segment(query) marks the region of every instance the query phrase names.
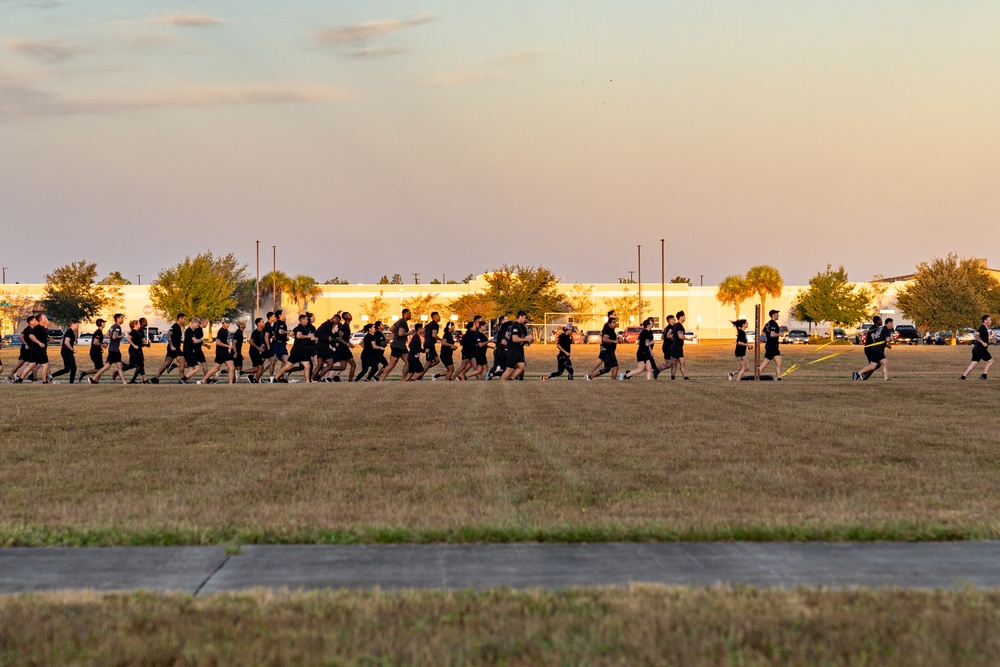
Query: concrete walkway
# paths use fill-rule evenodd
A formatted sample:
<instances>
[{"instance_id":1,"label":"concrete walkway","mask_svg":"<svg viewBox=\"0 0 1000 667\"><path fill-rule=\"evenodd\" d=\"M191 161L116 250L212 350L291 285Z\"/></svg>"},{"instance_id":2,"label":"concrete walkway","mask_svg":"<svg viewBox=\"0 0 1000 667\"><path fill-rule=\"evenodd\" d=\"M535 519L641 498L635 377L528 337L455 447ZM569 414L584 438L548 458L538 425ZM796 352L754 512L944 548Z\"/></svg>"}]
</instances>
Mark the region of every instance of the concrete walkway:
<instances>
[{"instance_id":1,"label":"concrete walkway","mask_svg":"<svg viewBox=\"0 0 1000 667\"><path fill-rule=\"evenodd\" d=\"M742 584L765 587L829 586L895 586L913 588L1000 587L1000 542L958 542L950 543L622 543L577 545L539 544L347 546L245 546L236 555L228 555L223 547L0 548L0 593L72 589L119 590L144 589L202 594L262 587L312 588L440 588L537 587L546 588L650 582L681 585Z\"/></svg>"}]
</instances>

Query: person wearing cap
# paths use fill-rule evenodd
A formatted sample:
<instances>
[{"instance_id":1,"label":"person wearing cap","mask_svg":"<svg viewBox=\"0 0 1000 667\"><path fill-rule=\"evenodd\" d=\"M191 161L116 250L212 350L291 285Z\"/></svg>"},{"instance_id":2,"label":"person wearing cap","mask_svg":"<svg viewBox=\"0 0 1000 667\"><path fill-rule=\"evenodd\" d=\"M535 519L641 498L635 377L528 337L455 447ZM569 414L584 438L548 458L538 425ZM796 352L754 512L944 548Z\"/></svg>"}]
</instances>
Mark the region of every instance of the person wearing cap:
<instances>
[{"instance_id":1,"label":"person wearing cap","mask_svg":"<svg viewBox=\"0 0 1000 667\"><path fill-rule=\"evenodd\" d=\"M568 374L568 380L573 380L574 376L574 371L571 358L572 338L567 327L564 326L556 341L557 355L557 362L558 366L557 371L541 377L542 381L561 376L565 370Z\"/></svg>"},{"instance_id":2,"label":"person wearing cap","mask_svg":"<svg viewBox=\"0 0 1000 667\"><path fill-rule=\"evenodd\" d=\"M763 327L762 332L765 338L765 344L764 359L761 363L758 372L762 372L773 359L776 368L775 379L781 381L781 369L782 365L780 351L780 328L777 322L779 311L773 309L768 312L770 318Z\"/></svg>"},{"instance_id":3,"label":"person wearing cap","mask_svg":"<svg viewBox=\"0 0 1000 667\"><path fill-rule=\"evenodd\" d=\"M79 381L81 384L88 373L95 373L104 367L103 350L106 345L104 339L103 328L106 321L100 318L95 321L96 330L93 332L89 349L89 357L94 367L93 371L81 371L79 375Z\"/></svg>"},{"instance_id":4,"label":"person wearing cap","mask_svg":"<svg viewBox=\"0 0 1000 667\"><path fill-rule=\"evenodd\" d=\"M214 382L214 376L224 365L227 370L229 384L235 384L236 380L232 338L229 329L231 321L228 317L223 317L214 338L215 348L215 355L214 364L196 384L208 384Z\"/></svg>"},{"instance_id":5,"label":"person wearing cap","mask_svg":"<svg viewBox=\"0 0 1000 667\"><path fill-rule=\"evenodd\" d=\"M533 343L533 337L526 326L527 313L522 310L517 312L516 318L510 325L506 333L506 368L501 377L501 381L516 380L523 376L526 366L524 351L524 346Z\"/></svg>"}]
</instances>

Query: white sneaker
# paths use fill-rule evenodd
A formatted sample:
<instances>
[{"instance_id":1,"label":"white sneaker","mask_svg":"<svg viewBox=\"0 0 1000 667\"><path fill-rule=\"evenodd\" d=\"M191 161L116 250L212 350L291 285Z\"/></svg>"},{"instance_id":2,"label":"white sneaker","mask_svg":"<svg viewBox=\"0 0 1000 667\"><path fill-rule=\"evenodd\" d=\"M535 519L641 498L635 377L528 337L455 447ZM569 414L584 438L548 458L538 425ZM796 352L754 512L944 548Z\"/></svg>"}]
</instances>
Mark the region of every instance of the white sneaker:
<instances>
[{"instance_id":1,"label":"white sneaker","mask_svg":"<svg viewBox=\"0 0 1000 667\"><path fill-rule=\"evenodd\" d=\"M293 383L297 383L300 381L297 379L289 379L288 382L289 384Z\"/></svg>"},{"instance_id":2,"label":"white sneaker","mask_svg":"<svg viewBox=\"0 0 1000 667\"><path fill-rule=\"evenodd\" d=\"M625 373L620 373L617 380L622 381L625 379Z\"/></svg>"},{"instance_id":3,"label":"white sneaker","mask_svg":"<svg viewBox=\"0 0 1000 667\"><path fill-rule=\"evenodd\" d=\"M270 376L269 381L270 383L274 383L275 381L275 380L274 376Z\"/></svg>"},{"instance_id":4,"label":"white sneaker","mask_svg":"<svg viewBox=\"0 0 1000 667\"><path fill-rule=\"evenodd\" d=\"M733 374L734 373L730 372L728 374L728 380L731 381L733 380Z\"/></svg>"},{"instance_id":5,"label":"white sneaker","mask_svg":"<svg viewBox=\"0 0 1000 667\"><path fill-rule=\"evenodd\" d=\"M588 374L585 375L585 380L590 381L592 380L591 376Z\"/></svg>"}]
</instances>

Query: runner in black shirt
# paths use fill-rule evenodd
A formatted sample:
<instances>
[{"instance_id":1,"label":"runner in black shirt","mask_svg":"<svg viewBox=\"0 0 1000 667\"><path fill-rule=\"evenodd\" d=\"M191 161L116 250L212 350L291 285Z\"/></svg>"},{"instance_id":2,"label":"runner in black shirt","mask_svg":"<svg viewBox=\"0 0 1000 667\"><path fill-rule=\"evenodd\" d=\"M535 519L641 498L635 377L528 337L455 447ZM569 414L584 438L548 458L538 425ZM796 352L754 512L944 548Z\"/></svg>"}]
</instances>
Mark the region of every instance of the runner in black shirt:
<instances>
[{"instance_id":1,"label":"runner in black shirt","mask_svg":"<svg viewBox=\"0 0 1000 667\"><path fill-rule=\"evenodd\" d=\"M21 382L31 374L41 371L44 384L48 384L51 380L48 352L48 328L49 320L46 314L37 315L35 326L25 330L27 334L26 340L31 342L29 350L29 360L16 376L17 382Z\"/></svg>"},{"instance_id":2,"label":"runner in black shirt","mask_svg":"<svg viewBox=\"0 0 1000 667\"><path fill-rule=\"evenodd\" d=\"M81 371L79 375L79 382L82 383L85 376L90 372L95 372L104 367L103 350L106 345L104 338L103 329L105 322L102 318L95 321L96 330L92 334L91 342L89 348L89 357L93 366L93 371Z\"/></svg>"},{"instance_id":3,"label":"runner in black shirt","mask_svg":"<svg viewBox=\"0 0 1000 667\"><path fill-rule=\"evenodd\" d=\"M273 312L267 311L266 318L262 329L264 344L264 349L261 354L264 361L269 367L269 376L273 377L274 373L275 361L272 350L273 338L273 324L276 318Z\"/></svg>"},{"instance_id":4,"label":"runner in black shirt","mask_svg":"<svg viewBox=\"0 0 1000 667\"><path fill-rule=\"evenodd\" d=\"M281 310L275 310L275 318L271 330L271 353L273 357L272 361L271 382L275 382L275 368L280 368L287 363L289 355L287 347L288 334L285 313Z\"/></svg>"},{"instance_id":5,"label":"runner in black shirt","mask_svg":"<svg viewBox=\"0 0 1000 667\"><path fill-rule=\"evenodd\" d=\"M89 384L98 384L103 373L111 369L115 369L115 374L120 378L123 385L127 384L122 371L121 343L125 336L121 326L124 319L124 315L120 313L116 313L113 318L113 323L109 329L107 346L108 352L107 360L104 366L96 372L93 378L88 378Z\"/></svg>"},{"instance_id":6,"label":"runner in black shirt","mask_svg":"<svg viewBox=\"0 0 1000 667\"><path fill-rule=\"evenodd\" d=\"M301 314L299 318L299 324L293 330L294 340L292 349L283 368L278 372L276 382L286 381L284 375L292 371L295 366L300 364L304 373L306 382L310 383L312 379L310 368L311 362L309 352L311 345L316 342L316 336L308 324L308 314Z\"/></svg>"},{"instance_id":7,"label":"runner in black shirt","mask_svg":"<svg viewBox=\"0 0 1000 667\"><path fill-rule=\"evenodd\" d=\"M215 335L215 358L212 366L197 384L208 384L214 382L214 377L224 365L227 370L228 384L236 384L236 375L233 351L234 345L230 328L231 320L225 316L221 321L220 326Z\"/></svg>"},{"instance_id":8,"label":"runner in black shirt","mask_svg":"<svg viewBox=\"0 0 1000 667\"><path fill-rule=\"evenodd\" d=\"M686 340L690 340L694 337L687 335L685 325L686 315L683 311L679 311L676 315L676 322L673 326L673 336L671 350L671 355L673 362L673 366L671 370L671 379L675 379L677 370L679 369L682 377L687 380L684 352L684 344Z\"/></svg>"},{"instance_id":9,"label":"runner in black shirt","mask_svg":"<svg viewBox=\"0 0 1000 667\"><path fill-rule=\"evenodd\" d=\"M660 373L665 370L670 369L673 376L675 364L671 356L674 333L674 326L676 319L674 315L668 315L666 319L667 326L662 329L661 353L664 359L664 365L655 367L654 374L654 379L656 379Z\"/></svg>"},{"instance_id":10,"label":"runner in black shirt","mask_svg":"<svg viewBox=\"0 0 1000 667\"><path fill-rule=\"evenodd\" d=\"M237 324L236 330L233 331L231 343L233 346L233 358L236 382L238 382L242 373L244 360L243 351L243 346L245 339L245 334L246 320L240 320Z\"/></svg>"},{"instance_id":11,"label":"runner in black shirt","mask_svg":"<svg viewBox=\"0 0 1000 667\"><path fill-rule=\"evenodd\" d=\"M574 375L574 371L571 358L572 337L567 326L563 328L556 341L557 355L557 362L558 366L557 371L541 377L542 381L561 376L565 370L568 372L568 380L573 380Z\"/></svg>"},{"instance_id":12,"label":"runner in black shirt","mask_svg":"<svg viewBox=\"0 0 1000 667\"><path fill-rule=\"evenodd\" d=\"M350 367L348 381L353 381L356 370L356 363L352 351L353 344L350 340L351 336L351 324L353 317L350 312L343 312L341 316L341 324L337 332L337 354L339 362L339 370L341 371ZM338 382L340 378L335 378Z\"/></svg>"},{"instance_id":13,"label":"runner in black shirt","mask_svg":"<svg viewBox=\"0 0 1000 667\"><path fill-rule=\"evenodd\" d=\"M475 354L473 350L476 338L473 336L475 329L479 324L474 320L467 323L466 328L460 343L460 351L461 363L455 375L455 379L461 381L465 379L465 374L472 366Z\"/></svg>"},{"instance_id":14,"label":"runner in black shirt","mask_svg":"<svg viewBox=\"0 0 1000 667\"><path fill-rule=\"evenodd\" d=\"M765 338L765 344L764 359L760 365L758 372L762 372L772 360L775 362L776 369L775 380L781 380L781 374L782 362L780 352L780 328L777 322L779 311L772 310L768 313L769 319L763 327L762 332Z\"/></svg>"},{"instance_id":15,"label":"runner in black shirt","mask_svg":"<svg viewBox=\"0 0 1000 667\"><path fill-rule=\"evenodd\" d=\"M432 376L432 381L443 376L447 382L454 379L455 375L455 368L453 358L454 350L458 348L454 338L455 324L453 321L448 321L444 327L444 333L441 340L441 345L440 360L447 373L439 373Z\"/></svg>"},{"instance_id":16,"label":"runner in black shirt","mask_svg":"<svg viewBox=\"0 0 1000 667\"><path fill-rule=\"evenodd\" d=\"M506 368L500 380L515 380L523 376L526 366L524 351L524 345L532 343L533 339L526 326L527 316L526 312L522 310L517 313L515 321L510 324L505 335L506 346L505 357Z\"/></svg>"},{"instance_id":17,"label":"runner in black shirt","mask_svg":"<svg viewBox=\"0 0 1000 667\"><path fill-rule=\"evenodd\" d=\"M965 380L969 374L976 367L979 362L985 362L985 366L979 379L986 380L993 361L989 348L991 341L990 327L992 326L992 317L986 314L982 318L982 323L976 334L973 343L972 356L972 360L965 372L961 375L960 379Z\"/></svg>"},{"instance_id":18,"label":"runner in black shirt","mask_svg":"<svg viewBox=\"0 0 1000 667\"><path fill-rule=\"evenodd\" d=\"M159 378L165 373L169 373L174 363L178 363L178 372L179 376L183 377L186 367L185 358L183 352L183 338L186 319L186 314L180 312L168 331L168 336L165 360L161 368L150 381L155 384L159 383Z\"/></svg>"},{"instance_id":19,"label":"runner in black shirt","mask_svg":"<svg viewBox=\"0 0 1000 667\"><path fill-rule=\"evenodd\" d=\"M604 374L611 373L614 379L618 369L618 361L616 355L616 351L617 345L620 339L616 331L617 320L616 316L611 316L603 328L598 361L591 370L585 377L587 381ZM603 368L599 371L597 369L603 365Z\"/></svg>"},{"instance_id":20,"label":"runner in black shirt","mask_svg":"<svg viewBox=\"0 0 1000 667\"><path fill-rule=\"evenodd\" d=\"M79 320L75 319L70 321L70 326L65 330L60 348L60 352L64 368L51 374L53 378L65 374L69 374L69 383L74 384L77 369L77 365L75 359L75 351L79 326Z\"/></svg>"},{"instance_id":21,"label":"runner in black shirt","mask_svg":"<svg viewBox=\"0 0 1000 667\"><path fill-rule=\"evenodd\" d=\"M364 335L360 356L361 364L360 370L354 379L355 382L361 382L365 377L366 373L378 366L374 359L374 352L373 345L375 338L373 331L374 326L371 322L362 326L361 331Z\"/></svg>"},{"instance_id":22,"label":"runner in black shirt","mask_svg":"<svg viewBox=\"0 0 1000 667\"><path fill-rule=\"evenodd\" d=\"M135 372L130 383L135 384L139 376L142 376L143 384L149 384L145 377L144 356L145 338L143 330L144 318L140 320L133 320L129 322L129 332L126 338L127 342L129 359L128 363L122 366L123 373L134 369Z\"/></svg>"},{"instance_id":23,"label":"runner in black shirt","mask_svg":"<svg viewBox=\"0 0 1000 667\"><path fill-rule=\"evenodd\" d=\"M866 350L869 362L868 366L851 376L856 380L867 380L878 368L882 369L884 380L889 381L886 353L890 346L893 329L893 318L887 318L882 326L869 330L867 337Z\"/></svg>"},{"instance_id":24,"label":"runner in black shirt","mask_svg":"<svg viewBox=\"0 0 1000 667\"><path fill-rule=\"evenodd\" d=\"M735 356L741 365L737 372L728 372L728 381L741 381L744 375L749 369L749 365L747 360L748 338L746 334L747 320L742 318L732 322L736 329L737 335L735 346Z\"/></svg>"},{"instance_id":25,"label":"runner in black shirt","mask_svg":"<svg viewBox=\"0 0 1000 667\"><path fill-rule=\"evenodd\" d=\"M392 339L389 346L390 352L390 360L380 376L378 381L385 381L396 365L400 358L407 354L407 348L408 322L411 318L411 314L409 309L403 309L400 319L393 325L391 333ZM407 371L404 366L404 377Z\"/></svg>"},{"instance_id":26,"label":"runner in black shirt","mask_svg":"<svg viewBox=\"0 0 1000 667\"><path fill-rule=\"evenodd\" d=\"M485 379L490 380L493 376L502 375L508 366L506 355L506 335L512 320L506 315L502 315L497 322L497 329L495 333L493 341L494 345L493 366L489 373L488 372Z\"/></svg>"},{"instance_id":27,"label":"runner in black shirt","mask_svg":"<svg viewBox=\"0 0 1000 667\"><path fill-rule=\"evenodd\" d=\"M423 337L425 353L425 360L424 373L439 363L439 359L436 347L436 343L440 342L439 333L441 315L436 311L431 313L430 320L424 328L424 333Z\"/></svg>"},{"instance_id":28,"label":"runner in black shirt","mask_svg":"<svg viewBox=\"0 0 1000 667\"><path fill-rule=\"evenodd\" d=\"M636 352L637 365L632 371L619 375L619 380L627 380L640 374L645 373L648 380L652 380L655 363L653 357L653 343L652 326L653 322L652 318L648 318L642 322L643 329L640 333L637 342L637 354Z\"/></svg>"},{"instance_id":29,"label":"runner in black shirt","mask_svg":"<svg viewBox=\"0 0 1000 667\"><path fill-rule=\"evenodd\" d=\"M37 317L32 315L27 318L25 329L20 332L20 339L21 345L19 351L18 359L10 374L6 379L7 383L12 383L16 382L21 368L30 362L31 350L30 334L37 323Z\"/></svg>"},{"instance_id":30,"label":"runner in black shirt","mask_svg":"<svg viewBox=\"0 0 1000 667\"><path fill-rule=\"evenodd\" d=\"M326 381L325 375L336 368L338 362L335 339L336 314L320 324L315 333L317 340L317 365L313 380L318 381Z\"/></svg>"},{"instance_id":31,"label":"runner in black shirt","mask_svg":"<svg viewBox=\"0 0 1000 667\"><path fill-rule=\"evenodd\" d=\"M422 335L423 325L420 323L415 323L408 344L407 365L403 378L403 382L421 380L423 373L423 365L420 359L423 349Z\"/></svg>"},{"instance_id":32,"label":"runner in black shirt","mask_svg":"<svg viewBox=\"0 0 1000 667\"><path fill-rule=\"evenodd\" d=\"M189 367L186 374L183 379L188 382L199 370L203 375L207 373L207 360L204 353L205 339L204 327L209 324L208 319L195 317L192 320L191 334L189 339L186 331L185 336L185 353L187 361Z\"/></svg>"},{"instance_id":33,"label":"runner in black shirt","mask_svg":"<svg viewBox=\"0 0 1000 667\"><path fill-rule=\"evenodd\" d=\"M379 320L374 323L373 332L374 339L372 342L372 358L374 363L365 381L377 381L377 376L380 370L388 365L388 361L385 356L384 352L388 347L388 342L384 332L384 324Z\"/></svg>"}]
</instances>

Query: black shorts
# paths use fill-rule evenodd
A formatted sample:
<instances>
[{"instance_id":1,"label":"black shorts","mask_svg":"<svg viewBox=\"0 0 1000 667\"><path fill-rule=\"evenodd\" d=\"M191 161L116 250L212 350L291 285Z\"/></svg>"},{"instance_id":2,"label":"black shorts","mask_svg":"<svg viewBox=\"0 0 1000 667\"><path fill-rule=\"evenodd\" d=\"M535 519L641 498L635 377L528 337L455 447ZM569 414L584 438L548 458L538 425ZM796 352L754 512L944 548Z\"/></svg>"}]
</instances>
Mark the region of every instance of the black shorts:
<instances>
[{"instance_id":1,"label":"black shorts","mask_svg":"<svg viewBox=\"0 0 1000 667\"><path fill-rule=\"evenodd\" d=\"M193 352L185 352L183 355L185 362L188 367L193 367L198 364L196 356Z\"/></svg>"},{"instance_id":2,"label":"black shorts","mask_svg":"<svg viewBox=\"0 0 1000 667\"><path fill-rule=\"evenodd\" d=\"M311 359L308 348L304 347L297 348L293 346L292 350L287 360L289 363L293 364L305 362L309 362Z\"/></svg>"},{"instance_id":3,"label":"black shorts","mask_svg":"<svg viewBox=\"0 0 1000 667\"><path fill-rule=\"evenodd\" d=\"M504 370L508 367L508 361L507 348L499 346L495 349L494 356L494 360L495 364L499 369Z\"/></svg>"},{"instance_id":4,"label":"black shorts","mask_svg":"<svg viewBox=\"0 0 1000 667\"><path fill-rule=\"evenodd\" d=\"M18 359L19 361L28 362L30 361L31 351L26 344L22 344L19 351Z\"/></svg>"},{"instance_id":5,"label":"black shorts","mask_svg":"<svg viewBox=\"0 0 1000 667\"><path fill-rule=\"evenodd\" d=\"M606 369L614 368L619 366L615 350L605 350L600 354L599 359L603 362Z\"/></svg>"},{"instance_id":6,"label":"black shorts","mask_svg":"<svg viewBox=\"0 0 1000 667\"><path fill-rule=\"evenodd\" d=\"M735 357L739 359L745 358L746 356L746 350L747 349L743 348L739 351L735 352Z\"/></svg>"},{"instance_id":7,"label":"black shorts","mask_svg":"<svg viewBox=\"0 0 1000 667\"><path fill-rule=\"evenodd\" d=\"M872 363L877 364L886 359L884 347L880 347L875 348L871 348L871 352L869 353L868 360Z\"/></svg>"},{"instance_id":8,"label":"black shorts","mask_svg":"<svg viewBox=\"0 0 1000 667\"><path fill-rule=\"evenodd\" d=\"M438 359L438 353L434 347L429 347L425 349L426 362L430 362Z\"/></svg>"},{"instance_id":9,"label":"black shorts","mask_svg":"<svg viewBox=\"0 0 1000 667\"><path fill-rule=\"evenodd\" d=\"M973 346L972 355L972 360L975 362L984 361L988 361L992 360L992 356L988 349L977 346Z\"/></svg>"},{"instance_id":10,"label":"black shorts","mask_svg":"<svg viewBox=\"0 0 1000 667\"><path fill-rule=\"evenodd\" d=\"M165 356L165 360L168 359L176 359L182 356L182 353L178 350L171 350L168 344Z\"/></svg>"},{"instance_id":11,"label":"black shorts","mask_svg":"<svg viewBox=\"0 0 1000 667\"><path fill-rule=\"evenodd\" d=\"M322 346L318 348L318 358L325 361L337 358L336 355L332 348L328 346Z\"/></svg>"},{"instance_id":12,"label":"black shorts","mask_svg":"<svg viewBox=\"0 0 1000 667\"><path fill-rule=\"evenodd\" d=\"M344 346L340 346L338 349L338 357L339 361L344 361L353 360L354 356L352 351L350 347Z\"/></svg>"},{"instance_id":13,"label":"black shorts","mask_svg":"<svg viewBox=\"0 0 1000 667\"><path fill-rule=\"evenodd\" d=\"M49 363L47 349L47 347L41 347L37 348L34 348L31 353L31 357L29 361L36 364L45 364Z\"/></svg>"},{"instance_id":14,"label":"black shorts","mask_svg":"<svg viewBox=\"0 0 1000 667\"><path fill-rule=\"evenodd\" d=\"M780 357L780 350L777 348L769 349L765 347L764 358L768 360L772 360L776 357Z\"/></svg>"},{"instance_id":15,"label":"black shorts","mask_svg":"<svg viewBox=\"0 0 1000 667\"><path fill-rule=\"evenodd\" d=\"M199 348L195 350L194 355L197 363L206 363L206 358L203 350Z\"/></svg>"},{"instance_id":16,"label":"black shorts","mask_svg":"<svg viewBox=\"0 0 1000 667\"><path fill-rule=\"evenodd\" d=\"M511 368L515 367L519 364L525 364L525 359L523 349L520 350L516 349L508 349L505 354L507 368Z\"/></svg>"},{"instance_id":17,"label":"black shorts","mask_svg":"<svg viewBox=\"0 0 1000 667\"><path fill-rule=\"evenodd\" d=\"M476 351L474 356L475 362L480 366L486 366L488 362L487 359L487 355L484 348L480 351Z\"/></svg>"},{"instance_id":18,"label":"black shorts","mask_svg":"<svg viewBox=\"0 0 1000 667\"><path fill-rule=\"evenodd\" d=\"M423 366L418 355L408 354L407 358L408 370L409 373L419 373L423 371Z\"/></svg>"},{"instance_id":19,"label":"black shorts","mask_svg":"<svg viewBox=\"0 0 1000 667\"><path fill-rule=\"evenodd\" d=\"M103 355L101 350L92 348L89 354L92 363L95 369L101 369L104 365Z\"/></svg>"},{"instance_id":20,"label":"black shorts","mask_svg":"<svg viewBox=\"0 0 1000 667\"><path fill-rule=\"evenodd\" d=\"M670 351L670 358L675 359L680 359L684 358L684 348L681 346L672 345Z\"/></svg>"},{"instance_id":21,"label":"black shorts","mask_svg":"<svg viewBox=\"0 0 1000 667\"><path fill-rule=\"evenodd\" d=\"M441 352L440 357L441 364L447 367L453 365L453 352L451 348L443 348Z\"/></svg>"},{"instance_id":22,"label":"black shorts","mask_svg":"<svg viewBox=\"0 0 1000 667\"><path fill-rule=\"evenodd\" d=\"M648 361L652 361L652 354L647 350L638 349L636 355L636 359L638 363L643 363Z\"/></svg>"},{"instance_id":23,"label":"black shorts","mask_svg":"<svg viewBox=\"0 0 1000 667\"><path fill-rule=\"evenodd\" d=\"M403 349L394 348L390 347L390 356L395 359L399 359L403 357L407 352L407 350Z\"/></svg>"},{"instance_id":24,"label":"black shorts","mask_svg":"<svg viewBox=\"0 0 1000 667\"><path fill-rule=\"evenodd\" d=\"M215 363L221 365L234 360L232 353L227 350L220 350L216 352L215 359Z\"/></svg>"},{"instance_id":25,"label":"black shorts","mask_svg":"<svg viewBox=\"0 0 1000 667\"><path fill-rule=\"evenodd\" d=\"M472 360L475 355L473 351L465 349L462 349L461 356L461 360Z\"/></svg>"},{"instance_id":26,"label":"black shorts","mask_svg":"<svg viewBox=\"0 0 1000 667\"><path fill-rule=\"evenodd\" d=\"M108 351L107 360L107 364L112 365L117 364L122 362L122 358L120 350L118 351Z\"/></svg>"},{"instance_id":27,"label":"black shorts","mask_svg":"<svg viewBox=\"0 0 1000 667\"><path fill-rule=\"evenodd\" d=\"M273 343L270 352L272 356L279 358L288 356L287 348L285 344Z\"/></svg>"},{"instance_id":28,"label":"black shorts","mask_svg":"<svg viewBox=\"0 0 1000 667\"><path fill-rule=\"evenodd\" d=\"M272 351L268 348L266 348L263 353L259 353L262 360L266 360L271 358L274 356Z\"/></svg>"},{"instance_id":29,"label":"black shorts","mask_svg":"<svg viewBox=\"0 0 1000 667\"><path fill-rule=\"evenodd\" d=\"M256 348L250 347L249 354L252 366L257 367L263 365L263 359L260 352Z\"/></svg>"}]
</instances>

